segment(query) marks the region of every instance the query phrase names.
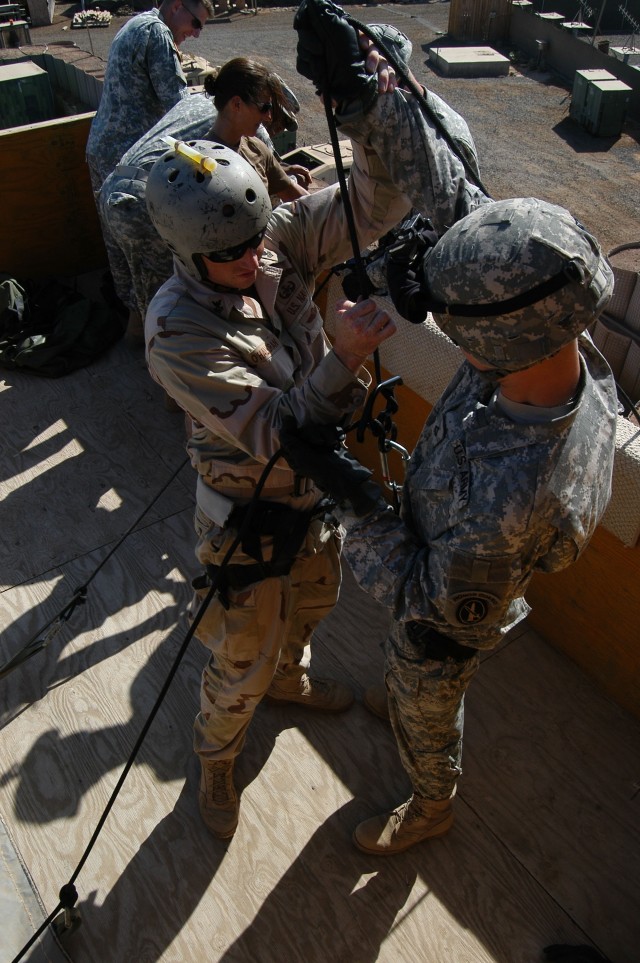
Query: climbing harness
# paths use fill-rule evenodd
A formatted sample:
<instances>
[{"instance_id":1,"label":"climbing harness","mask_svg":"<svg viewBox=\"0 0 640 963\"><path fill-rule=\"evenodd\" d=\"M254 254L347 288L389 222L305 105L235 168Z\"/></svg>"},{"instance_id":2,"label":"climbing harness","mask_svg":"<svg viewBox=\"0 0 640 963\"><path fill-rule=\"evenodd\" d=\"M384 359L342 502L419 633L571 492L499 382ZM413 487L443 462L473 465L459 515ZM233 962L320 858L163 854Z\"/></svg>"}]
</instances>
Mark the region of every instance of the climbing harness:
<instances>
[{"instance_id":1,"label":"climbing harness","mask_svg":"<svg viewBox=\"0 0 640 963\"><path fill-rule=\"evenodd\" d=\"M330 500L324 498L308 511L300 511L283 504L255 499L245 506L235 506L227 523L241 533L240 543L244 554L256 561L246 564L206 565L204 574L193 580L193 589L202 590L216 581L218 598L225 609L229 609L229 590L241 590L256 582L269 578L286 576L290 572L314 517L329 516ZM271 558L265 561L262 550L262 536L269 536L272 540ZM251 526L247 526L246 515L251 513Z\"/></svg>"}]
</instances>

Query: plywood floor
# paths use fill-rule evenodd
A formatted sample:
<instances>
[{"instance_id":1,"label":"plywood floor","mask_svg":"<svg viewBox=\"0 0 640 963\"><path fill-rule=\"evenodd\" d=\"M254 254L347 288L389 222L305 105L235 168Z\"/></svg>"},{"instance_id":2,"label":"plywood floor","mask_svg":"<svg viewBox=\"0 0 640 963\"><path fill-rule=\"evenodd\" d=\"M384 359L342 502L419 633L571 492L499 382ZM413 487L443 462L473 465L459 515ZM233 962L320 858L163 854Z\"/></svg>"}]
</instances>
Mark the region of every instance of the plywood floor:
<instances>
[{"instance_id":1,"label":"plywood floor","mask_svg":"<svg viewBox=\"0 0 640 963\"><path fill-rule=\"evenodd\" d=\"M614 963L637 963L640 944L640 724L604 697L574 666L525 627L486 661L468 697L465 767L452 834L390 860L367 857L351 847L351 831L359 820L405 798L408 788L389 729L357 704L342 717L313 717L301 710L260 706L236 772L242 792L239 830L228 846L211 839L200 824L196 802L197 764L190 747L203 651L193 641L100 835L76 881L83 924L65 945L74 963L471 963L538 963L548 943L593 944ZM182 416L167 412L144 367L141 351L122 342L98 363L57 382L0 372L1 661L30 639L89 578L88 598L46 648L0 682L0 811L49 913L57 906L58 891L74 872L183 640L192 566L193 477L186 465L127 541L93 578L94 570L184 460ZM330 673L353 684L358 694L380 676L386 615L357 590L347 571L341 603L317 634L313 662L317 673ZM13 949L4 947L0 963L13 959Z\"/></svg>"}]
</instances>

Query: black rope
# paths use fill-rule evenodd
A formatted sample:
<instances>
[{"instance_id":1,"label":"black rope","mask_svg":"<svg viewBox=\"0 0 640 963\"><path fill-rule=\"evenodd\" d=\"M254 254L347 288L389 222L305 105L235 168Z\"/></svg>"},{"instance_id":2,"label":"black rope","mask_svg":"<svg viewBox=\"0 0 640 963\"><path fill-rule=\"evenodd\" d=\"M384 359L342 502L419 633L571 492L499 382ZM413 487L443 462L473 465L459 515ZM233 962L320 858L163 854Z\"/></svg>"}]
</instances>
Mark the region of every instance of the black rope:
<instances>
[{"instance_id":1,"label":"black rope","mask_svg":"<svg viewBox=\"0 0 640 963\"><path fill-rule=\"evenodd\" d=\"M640 409L637 403L636 404L622 387L616 380L615 383L618 395L622 402L625 411L625 415L634 415L640 425Z\"/></svg>"},{"instance_id":2,"label":"black rope","mask_svg":"<svg viewBox=\"0 0 640 963\"><path fill-rule=\"evenodd\" d=\"M0 669L0 679L5 677L30 658L47 647L73 613L77 606L85 603L88 587L101 569L131 534L188 462L188 458L183 461L137 518L115 544L105 557L97 566L84 584L76 589L71 600L39 630L31 640L27 643L7 662Z\"/></svg>"},{"instance_id":3,"label":"black rope","mask_svg":"<svg viewBox=\"0 0 640 963\"><path fill-rule=\"evenodd\" d=\"M68 911L72 910L78 898L75 881L85 864L94 846L156 715L164 699L191 640L219 586L223 572L251 524L258 500L267 478L275 463L281 457L281 448L268 461L258 482L242 524L223 559L206 596L200 605L191 625L188 630L161 689L136 741L129 757L90 839L70 879L60 890L60 900L57 906L24 946L11 963L17 963L51 923L61 909Z\"/></svg>"},{"instance_id":4,"label":"black rope","mask_svg":"<svg viewBox=\"0 0 640 963\"><path fill-rule=\"evenodd\" d=\"M325 93L324 98L325 111L336 168L352 249L355 271L362 297L368 297L372 291L373 287L367 275L357 235L353 210L348 192L346 176L340 150L334 113L331 104L331 98L329 93ZM379 353L377 347L373 353L376 378L377 383L382 380Z\"/></svg>"}]
</instances>

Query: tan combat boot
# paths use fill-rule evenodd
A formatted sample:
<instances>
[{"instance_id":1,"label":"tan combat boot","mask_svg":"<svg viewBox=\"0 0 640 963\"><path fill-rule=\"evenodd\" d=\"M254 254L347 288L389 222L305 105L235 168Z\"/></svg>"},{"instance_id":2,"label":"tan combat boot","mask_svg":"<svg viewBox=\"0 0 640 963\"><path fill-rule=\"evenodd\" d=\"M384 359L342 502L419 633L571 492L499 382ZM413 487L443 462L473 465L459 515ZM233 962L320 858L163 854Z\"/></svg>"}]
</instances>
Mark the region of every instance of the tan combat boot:
<instances>
[{"instance_id":1,"label":"tan combat boot","mask_svg":"<svg viewBox=\"0 0 640 963\"><path fill-rule=\"evenodd\" d=\"M234 760L208 761L201 758L201 778L199 794L199 806L201 817L211 833L219 839L226 839L234 836L238 823L239 804L233 781L233 772Z\"/></svg>"},{"instance_id":2,"label":"tan combat boot","mask_svg":"<svg viewBox=\"0 0 640 963\"><path fill-rule=\"evenodd\" d=\"M419 842L440 836L448 832L453 823L452 800L448 799L436 801L425 799L414 794L410 799L391 812L382 814L367 820L358 825L353 834L353 843L363 852L376 855L392 855L403 852Z\"/></svg>"},{"instance_id":3,"label":"tan combat boot","mask_svg":"<svg viewBox=\"0 0 640 963\"><path fill-rule=\"evenodd\" d=\"M308 675L304 674L301 678L288 679L280 677L275 677L264 698L267 702L280 704L293 703L305 708L332 713L341 712L349 708L354 700L353 694L349 688L334 680L311 679Z\"/></svg>"},{"instance_id":4,"label":"tan combat boot","mask_svg":"<svg viewBox=\"0 0 640 963\"><path fill-rule=\"evenodd\" d=\"M382 684L377 684L366 689L363 695L363 704L370 712L386 722L390 722L387 692L386 687Z\"/></svg>"}]
</instances>

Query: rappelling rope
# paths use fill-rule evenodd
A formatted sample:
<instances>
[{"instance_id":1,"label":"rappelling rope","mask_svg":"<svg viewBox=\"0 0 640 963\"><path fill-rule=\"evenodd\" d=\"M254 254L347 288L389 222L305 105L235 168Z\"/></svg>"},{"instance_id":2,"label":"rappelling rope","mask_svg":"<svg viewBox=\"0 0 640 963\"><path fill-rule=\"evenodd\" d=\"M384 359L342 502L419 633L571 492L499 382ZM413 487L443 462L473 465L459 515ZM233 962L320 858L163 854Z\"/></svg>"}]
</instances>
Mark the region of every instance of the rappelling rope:
<instances>
[{"instance_id":1,"label":"rappelling rope","mask_svg":"<svg viewBox=\"0 0 640 963\"><path fill-rule=\"evenodd\" d=\"M347 431L357 428L358 441L364 440L365 429L369 429L378 440L378 446L382 467L383 480L387 488L392 492L395 511L399 510L399 487L390 477L387 457L388 451L392 448L401 453L405 463L409 460L409 452L396 442L397 429L390 416L398 410L398 405L394 395L394 388L403 382L399 376L383 381L379 351L377 347L373 353L376 387L370 395L361 417L358 421L347 427ZM330 93L326 91L323 98L327 121L341 195L353 253L353 264L361 295L365 298L371 294L373 286L367 274L364 259L360 250L351 202L347 187L347 181L339 145L336 122L332 106ZM386 400L386 408L375 420L372 415L373 402L380 393Z\"/></svg>"}]
</instances>

